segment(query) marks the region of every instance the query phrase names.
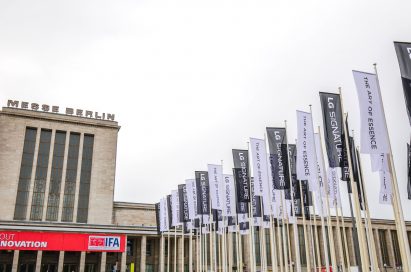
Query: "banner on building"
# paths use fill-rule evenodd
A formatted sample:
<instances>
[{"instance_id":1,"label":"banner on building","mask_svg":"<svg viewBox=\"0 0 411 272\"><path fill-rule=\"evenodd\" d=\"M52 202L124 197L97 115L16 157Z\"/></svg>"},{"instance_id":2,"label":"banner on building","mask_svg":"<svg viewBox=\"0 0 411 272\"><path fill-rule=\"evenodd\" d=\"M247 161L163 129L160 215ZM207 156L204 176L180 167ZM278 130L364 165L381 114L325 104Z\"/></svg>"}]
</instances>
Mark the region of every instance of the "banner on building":
<instances>
[{"instance_id":1,"label":"banner on building","mask_svg":"<svg viewBox=\"0 0 411 272\"><path fill-rule=\"evenodd\" d=\"M52 232L7 231L0 231L0 250L24 250L47 251L75 251L110 252L125 252L125 235L115 234L92 234L74 233Z\"/></svg>"}]
</instances>

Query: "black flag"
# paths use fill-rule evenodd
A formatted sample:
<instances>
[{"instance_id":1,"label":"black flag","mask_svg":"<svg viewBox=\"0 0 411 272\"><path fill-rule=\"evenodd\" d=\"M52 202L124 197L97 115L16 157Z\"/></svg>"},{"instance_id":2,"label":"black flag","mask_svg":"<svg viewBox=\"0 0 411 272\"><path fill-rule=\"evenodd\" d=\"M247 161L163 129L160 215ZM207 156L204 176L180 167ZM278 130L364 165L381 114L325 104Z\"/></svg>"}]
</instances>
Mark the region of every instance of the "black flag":
<instances>
[{"instance_id":1,"label":"black flag","mask_svg":"<svg viewBox=\"0 0 411 272\"><path fill-rule=\"evenodd\" d=\"M167 195L167 211L168 215L169 229L173 228L172 227L172 204L171 195Z\"/></svg>"},{"instance_id":2,"label":"black flag","mask_svg":"<svg viewBox=\"0 0 411 272\"><path fill-rule=\"evenodd\" d=\"M288 160L287 141L286 132L285 128L266 128L268 138L270 154L270 161L273 180L274 189L281 190L289 189L290 187L289 169Z\"/></svg>"},{"instance_id":3,"label":"black flag","mask_svg":"<svg viewBox=\"0 0 411 272\"><path fill-rule=\"evenodd\" d=\"M404 94L406 105L408 116L411 125L411 43L401 42L394 42L394 44L399 64L401 75Z\"/></svg>"},{"instance_id":4,"label":"black flag","mask_svg":"<svg viewBox=\"0 0 411 272\"><path fill-rule=\"evenodd\" d=\"M232 150L234 165L234 176L236 185L237 197L237 201L242 202L250 202L251 198L250 192L249 169L248 150L240 150L234 149Z\"/></svg>"},{"instance_id":5,"label":"black flag","mask_svg":"<svg viewBox=\"0 0 411 272\"><path fill-rule=\"evenodd\" d=\"M209 187L209 183L208 172L204 171L195 171L195 176L197 192L197 213L203 215L209 215L210 213L210 206Z\"/></svg>"},{"instance_id":6,"label":"black flag","mask_svg":"<svg viewBox=\"0 0 411 272\"><path fill-rule=\"evenodd\" d=\"M320 96L324 126L324 133L326 149L329 163L329 167L334 168L339 167L343 168L343 122L341 104L340 99L340 95L338 94L320 92Z\"/></svg>"},{"instance_id":7,"label":"black flag","mask_svg":"<svg viewBox=\"0 0 411 272\"><path fill-rule=\"evenodd\" d=\"M159 235L161 234L160 229L160 218L159 214L160 210L160 203L155 203L155 214L156 220L157 234Z\"/></svg>"},{"instance_id":8,"label":"black flag","mask_svg":"<svg viewBox=\"0 0 411 272\"><path fill-rule=\"evenodd\" d=\"M256 218L260 217L262 216L261 205L261 197L256 195L255 194L254 180L252 176L251 178L252 198L252 216Z\"/></svg>"},{"instance_id":9,"label":"black flag","mask_svg":"<svg viewBox=\"0 0 411 272\"><path fill-rule=\"evenodd\" d=\"M183 222L188 222L190 221L189 217L189 213L187 196L187 192L186 185L184 184L179 184L178 186L179 200L180 218L180 222L185 223Z\"/></svg>"},{"instance_id":10,"label":"black flag","mask_svg":"<svg viewBox=\"0 0 411 272\"><path fill-rule=\"evenodd\" d=\"M411 151L410 144L407 143L407 152L408 170L408 176L407 174L408 180L407 185L408 199L410 199L411 201Z\"/></svg>"}]
</instances>

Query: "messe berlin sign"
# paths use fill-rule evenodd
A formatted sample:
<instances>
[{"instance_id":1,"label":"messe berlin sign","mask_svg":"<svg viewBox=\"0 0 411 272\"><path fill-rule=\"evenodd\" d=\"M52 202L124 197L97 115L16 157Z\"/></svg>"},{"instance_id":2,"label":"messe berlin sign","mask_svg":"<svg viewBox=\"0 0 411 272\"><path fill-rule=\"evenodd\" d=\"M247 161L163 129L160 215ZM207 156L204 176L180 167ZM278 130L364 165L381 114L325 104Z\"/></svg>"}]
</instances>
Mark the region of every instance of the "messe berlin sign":
<instances>
[{"instance_id":1,"label":"messe berlin sign","mask_svg":"<svg viewBox=\"0 0 411 272\"><path fill-rule=\"evenodd\" d=\"M63 114L89 118L113 121L115 120L115 115L110 113L101 113L88 110L78 109L67 107L63 110L58 106L44 104L25 102L26 101L10 100L7 101L7 107L25 109L29 110L46 112L57 113L63 113Z\"/></svg>"},{"instance_id":2,"label":"messe berlin sign","mask_svg":"<svg viewBox=\"0 0 411 272\"><path fill-rule=\"evenodd\" d=\"M124 252L125 248L125 235L99 234L66 233L56 232L29 232L7 231L0 231L0 250L37 250L60 251L93 251Z\"/></svg>"}]
</instances>

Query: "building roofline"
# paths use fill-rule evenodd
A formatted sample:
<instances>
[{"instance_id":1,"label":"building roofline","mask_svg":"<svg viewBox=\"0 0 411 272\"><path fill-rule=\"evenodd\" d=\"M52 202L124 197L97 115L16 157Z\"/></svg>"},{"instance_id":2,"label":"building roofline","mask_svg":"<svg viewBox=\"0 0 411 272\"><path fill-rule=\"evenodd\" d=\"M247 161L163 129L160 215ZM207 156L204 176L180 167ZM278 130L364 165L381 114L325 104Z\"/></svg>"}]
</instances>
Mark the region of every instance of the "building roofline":
<instances>
[{"instance_id":1,"label":"building roofline","mask_svg":"<svg viewBox=\"0 0 411 272\"><path fill-rule=\"evenodd\" d=\"M24 118L48 121L60 122L73 124L78 125L92 126L110 128L120 130L121 127L119 126L117 121L94 119L85 117L81 117L73 115L68 115L57 113L36 111L17 108L11 107L2 107L2 110L0 111L0 115L5 115Z\"/></svg>"}]
</instances>

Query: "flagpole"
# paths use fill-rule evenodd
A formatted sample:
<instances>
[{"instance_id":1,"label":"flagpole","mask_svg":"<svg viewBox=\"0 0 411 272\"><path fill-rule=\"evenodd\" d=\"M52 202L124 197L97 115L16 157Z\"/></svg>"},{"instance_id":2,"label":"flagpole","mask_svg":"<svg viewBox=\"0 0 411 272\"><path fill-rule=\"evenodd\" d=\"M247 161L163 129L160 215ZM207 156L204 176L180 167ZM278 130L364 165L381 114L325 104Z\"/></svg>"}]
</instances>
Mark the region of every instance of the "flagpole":
<instances>
[{"instance_id":1,"label":"flagpole","mask_svg":"<svg viewBox=\"0 0 411 272\"><path fill-rule=\"evenodd\" d=\"M181 247L182 249L181 260L182 258L181 263L181 268L182 270L180 271L184 271L184 224L182 227L182 235L181 240L182 245Z\"/></svg>"},{"instance_id":2,"label":"flagpole","mask_svg":"<svg viewBox=\"0 0 411 272\"><path fill-rule=\"evenodd\" d=\"M358 266L359 270L359 272L362 272L361 257L360 258L359 245L359 241L357 229L356 225L356 221L354 219L353 207L352 202L352 188L351 190L351 194L347 189L347 195L349 200L350 208L351 220L353 231L353 235L352 233L353 238L354 248L354 254L357 266ZM346 181L349 182L351 181ZM359 182L361 181L356 181Z\"/></svg>"},{"instance_id":3,"label":"flagpole","mask_svg":"<svg viewBox=\"0 0 411 272\"><path fill-rule=\"evenodd\" d=\"M298 231L297 221L296 217L293 223L294 241L295 251L297 272L301 272L301 264L300 255L299 242ZM288 137L286 137L287 152L288 164L288 168L289 184L290 188L291 200L292 211L295 217L295 211L293 187L291 168L289 152ZM287 132L287 120L284 120L285 128L286 134ZM304 228L305 228L305 218L303 222ZM310 266L308 266L308 271L311 271ZM304 230L304 237L305 235L305 229ZM292 259L290 254L290 260Z\"/></svg>"},{"instance_id":4,"label":"flagpole","mask_svg":"<svg viewBox=\"0 0 411 272\"><path fill-rule=\"evenodd\" d=\"M177 251L177 224L174 229L174 272L177 272L177 253L176 255Z\"/></svg>"},{"instance_id":5,"label":"flagpole","mask_svg":"<svg viewBox=\"0 0 411 272\"><path fill-rule=\"evenodd\" d=\"M170 231L168 231L167 246L167 272L170 272Z\"/></svg>"},{"instance_id":6,"label":"flagpole","mask_svg":"<svg viewBox=\"0 0 411 272\"><path fill-rule=\"evenodd\" d=\"M307 270L311 272L310 257L308 245L307 232L306 228L305 209L303 197L302 184L301 180L299 180L300 188L300 197L302 213L303 225L303 231L304 237L305 251L307 266Z\"/></svg>"},{"instance_id":7,"label":"flagpole","mask_svg":"<svg viewBox=\"0 0 411 272\"><path fill-rule=\"evenodd\" d=\"M387 154L389 166L393 188L392 192L393 196L392 198L394 214L397 227L397 231L400 248L401 257L403 264L404 272L410 271L411 267L411 257L410 250L409 246L404 243L408 241L404 218L403 213L400 194L399 191L397 179L393 157L390 138L388 131L387 123L385 114L384 105L382 99L377 68L377 64L374 62L374 68L377 80L378 90L380 94L379 96L382 112L386 134L388 140L389 154Z\"/></svg>"},{"instance_id":8,"label":"flagpole","mask_svg":"<svg viewBox=\"0 0 411 272\"><path fill-rule=\"evenodd\" d=\"M332 271L336 271L336 258L334 248L335 250L334 243L333 233L332 226L331 217L330 202L329 204L330 199L328 193L329 189L328 188L328 174L326 170L325 165L324 158L322 158L322 162L324 171L324 173L326 180L324 183L326 195L327 220L327 224L328 236L330 251L331 255ZM322 142L322 138L320 128L318 125L318 133L320 140L320 146L321 154L319 155L323 156ZM323 232L323 237L324 241L326 241L325 232L325 228ZM326 249L324 250L326 251L328 256L328 243ZM327 267L327 272L331 272L328 266ZM326 263L328 260L327 258Z\"/></svg>"},{"instance_id":9,"label":"flagpole","mask_svg":"<svg viewBox=\"0 0 411 272\"><path fill-rule=\"evenodd\" d=\"M278 271L277 254L275 240L275 227L273 223L273 215L274 211L272 211L270 215L270 231L269 229L270 237L270 250L272 271ZM267 176L270 177L269 172L268 173L270 167L271 167L267 154L264 154L266 159L267 167L266 172L267 170ZM269 179L269 181L268 179L269 184L268 188L272 188L272 183L273 181ZM264 144L266 144L266 133L264 133ZM270 208L270 210L272 210L272 206L270 202L272 201L269 202ZM273 192L269 192L270 197ZM271 199L271 197L268 198ZM270 185L271 182L271 187Z\"/></svg>"},{"instance_id":10,"label":"flagpole","mask_svg":"<svg viewBox=\"0 0 411 272\"><path fill-rule=\"evenodd\" d=\"M314 232L316 245L317 259L318 266L322 265L320 252L319 241L315 210L316 211L315 205L316 195L313 191L313 199L314 221ZM319 191L318 193L321 200L321 208L320 206L321 212L321 218L320 216L321 226L323 231L325 230L324 221L323 216L324 218L323 210L324 212L321 190L320 186L318 186ZM326 241L324 240L323 242L326 267L327 271L329 272L329 268L328 251L326 245ZM316 172L315 170L316 176L316 180L318 184L319 182L318 167L318 160L316 160L317 166L316 164L317 170ZM310 104L309 106L310 110L311 118L313 121L312 114L312 105ZM315 138L314 140L314 150L315 148ZM317 267L316 266L315 271L317 271ZM313 130L314 132L314 128L312 128Z\"/></svg>"},{"instance_id":11,"label":"flagpole","mask_svg":"<svg viewBox=\"0 0 411 272\"><path fill-rule=\"evenodd\" d=\"M359 195L357 189L354 185L353 180L353 176L351 158L350 149L348 139L348 137L345 137L345 143L347 150L348 163L349 165L350 182L353 194L354 194L354 204L356 216L356 220L359 232L360 249L360 253L363 267L363 272L368 271L369 267L369 260L367 252L366 243L366 239L362 223L362 219L359 202ZM340 105L342 113L344 113L343 106L343 98L341 94L341 89L339 89ZM343 125L344 135L349 135L346 127L344 124L344 119L343 122L342 127Z\"/></svg>"},{"instance_id":12,"label":"flagpole","mask_svg":"<svg viewBox=\"0 0 411 272\"><path fill-rule=\"evenodd\" d=\"M192 252L192 229L190 229L189 240L189 265L188 263L189 267L189 272L192 272L193 271L192 264L192 257L193 259Z\"/></svg>"},{"instance_id":13,"label":"flagpole","mask_svg":"<svg viewBox=\"0 0 411 272\"><path fill-rule=\"evenodd\" d=\"M355 156L357 161L357 165L359 166L360 175L361 177L358 182L361 182L359 187L360 189L361 196L364 203L364 208L366 215L366 220L368 227L369 228L367 228L369 241L372 241L370 251L371 249L371 254L373 258L373 260L372 264L373 270L377 271L378 269L378 262L376 250L374 242L374 238L370 216L368 204L368 200L366 192L366 188L363 184L363 179L362 181L363 174L361 165L359 162L360 158L357 156ZM357 155L357 148L355 151L355 155Z\"/></svg>"},{"instance_id":14,"label":"flagpole","mask_svg":"<svg viewBox=\"0 0 411 272\"><path fill-rule=\"evenodd\" d=\"M339 263L340 261L342 268L343 266L343 272L345 272L345 263L343 253L343 245L342 241L341 236L340 222L341 216L339 212L340 210L338 202L339 203L340 201L340 205L342 205L341 203L341 199L338 201L339 196L336 196L336 200L337 199L335 204L336 214L336 231L337 239L339 254ZM336 182L340 182L339 180ZM337 190L340 191L340 190L341 189Z\"/></svg>"},{"instance_id":15,"label":"flagpole","mask_svg":"<svg viewBox=\"0 0 411 272\"><path fill-rule=\"evenodd\" d=\"M343 234L343 238L344 246L346 254L345 257L346 265L348 272L350 269L350 258L349 254L348 247L347 239L345 229L345 223L343 211L343 209L341 206L341 215ZM341 194L339 190L339 196L341 200Z\"/></svg>"}]
</instances>

